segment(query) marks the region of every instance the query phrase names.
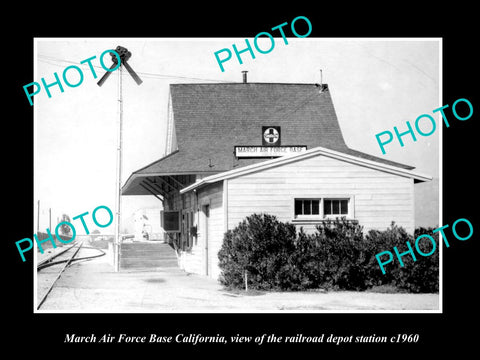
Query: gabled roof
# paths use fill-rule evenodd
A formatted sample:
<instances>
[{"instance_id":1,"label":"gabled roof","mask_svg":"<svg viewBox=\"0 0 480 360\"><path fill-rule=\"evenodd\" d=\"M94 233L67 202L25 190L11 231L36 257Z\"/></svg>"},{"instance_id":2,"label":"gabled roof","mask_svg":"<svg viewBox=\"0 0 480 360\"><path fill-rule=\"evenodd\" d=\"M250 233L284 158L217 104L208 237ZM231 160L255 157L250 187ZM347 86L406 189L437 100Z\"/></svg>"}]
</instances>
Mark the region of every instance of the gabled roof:
<instances>
[{"instance_id":1,"label":"gabled roof","mask_svg":"<svg viewBox=\"0 0 480 360\"><path fill-rule=\"evenodd\" d=\"M171 100L175 134L178 150L133 173L123 188L123 194L136 194L132 181L137 177L167 174L208 174L225 171L265 161L265 159L235 159L234 154L234 145L262 145L261 126L281 126L282 145L306 145L308 149L322 147L358 157L406 169L413 169L413 167L380 158L348 148L343 137L327 85L323 85L322 90L318 84L265 83L230 83L226 84L170 84Z\"/></svg>"},{"instance_id":2,"label":"gabled roof","mask_svg":"<svg viewBox=\"0 0 480 360\"><path fill-rule=\"evenodd\" d=\"M420 182L431 181L432 177L409 170L386 164L362 158L325 148L320 147L316 147L305 152L292 155L289 155L236 169L221 173L208 176L180 190L181 194L188 192L204 185L214 183L220 181L245 175L252 173L302 160L316 156L327 156L335 159L352 163L358 165L393 174L414 179L415 182Z\"/></svg>"}]
</instances>

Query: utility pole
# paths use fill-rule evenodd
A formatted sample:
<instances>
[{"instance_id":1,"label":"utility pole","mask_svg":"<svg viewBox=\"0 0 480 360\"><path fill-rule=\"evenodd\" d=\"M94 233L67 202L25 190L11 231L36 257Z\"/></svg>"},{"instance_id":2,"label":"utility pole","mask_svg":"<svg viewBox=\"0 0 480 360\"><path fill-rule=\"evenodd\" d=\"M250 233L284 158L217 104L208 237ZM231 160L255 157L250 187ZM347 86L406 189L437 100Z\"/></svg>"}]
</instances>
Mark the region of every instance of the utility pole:
<instances>
[{"instance_id":1,"label":"utility pole","mask_svg":"<svg viewBox=\"0 0 480 360\"><path fill-rule=\"evenodd\" d=\"M111 53L113 63L111 67L97 83L99 87L102 85L114 70L118 67L118 106L119 118L118 129L117 148L116 171L116 193L115 198L116 202L115 209L115 232L113 248L114 256L114 267L115 273L119 271L121 240L120 222L121 218L121 187L122 183L121 179L122 171L122 153L123 119L123 102L122 79L122 68L125 67L136 83L139 85L143 82L129 65L127 61L132 55L130 51L122 46L118 46L113 53Z\"/></svg>"},{"instance_id":2,"label":"utility pole","mask_svg":"<svg viewBox=\"0 0 480 360\"><path fill-rule=\"evenodd\" d=\"M116 189L116 210L115 208L116 215L115 226L114 249L114 266L115 272L119 272L119 264L121 237L120 225L121 217L121 190L122 180L121 182L122 174L122 140L123 134L123 102L122 79L122 65L118 70L118 103L119 121L118 128L117 151L117 155L116 176L117 180Z\"/></svg>"}]
</instances>

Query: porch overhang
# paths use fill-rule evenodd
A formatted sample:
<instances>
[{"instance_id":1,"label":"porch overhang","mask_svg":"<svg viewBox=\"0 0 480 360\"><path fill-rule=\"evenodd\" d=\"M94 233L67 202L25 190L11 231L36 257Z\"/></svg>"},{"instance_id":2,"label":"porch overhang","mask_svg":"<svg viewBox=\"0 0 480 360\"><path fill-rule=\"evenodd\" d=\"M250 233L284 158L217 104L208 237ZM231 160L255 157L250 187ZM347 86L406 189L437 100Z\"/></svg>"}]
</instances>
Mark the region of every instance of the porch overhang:
<instances>
[{"instance_id":1,"label":"porch overhang","mask_svg":"<svg viewBox=\"0 0 480 360\"><path fill-rule=\"evenodd\" d=\"M132 174L122 188L122 195L151 195L164 197L173 192L178 192L183 188L195 181L195 174L174 174L176 173L168 174L163 173L161 174Z\"/></svg>"}]
</instances>

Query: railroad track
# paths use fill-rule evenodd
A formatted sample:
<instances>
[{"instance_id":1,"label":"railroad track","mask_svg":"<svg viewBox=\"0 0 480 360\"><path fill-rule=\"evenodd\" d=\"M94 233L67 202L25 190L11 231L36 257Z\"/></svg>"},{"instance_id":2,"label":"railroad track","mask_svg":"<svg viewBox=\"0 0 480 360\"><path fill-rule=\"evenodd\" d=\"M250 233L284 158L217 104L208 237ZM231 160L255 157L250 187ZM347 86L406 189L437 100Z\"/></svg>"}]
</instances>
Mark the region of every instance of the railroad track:
<instances>
[{"instance_id":1,"label":"railroad track","mask_svg":"<svg viewBox=\"0 0 480 360\"><path fill-rule=\"evenodd\" d=\"M101 249L89 247L87 246L83 247L83 241L79 242L76 242L64 249L58 251L53 255L43 260L37 264L37 297L38 301L37 310L41 307L54 287L57 282L68 267L72 265L75 261L92 259L97 257L104 256L105 252ZM101 253L87 256L78 256L81 250L90 249L94 249Z\"/></svg>"}]
</instances>

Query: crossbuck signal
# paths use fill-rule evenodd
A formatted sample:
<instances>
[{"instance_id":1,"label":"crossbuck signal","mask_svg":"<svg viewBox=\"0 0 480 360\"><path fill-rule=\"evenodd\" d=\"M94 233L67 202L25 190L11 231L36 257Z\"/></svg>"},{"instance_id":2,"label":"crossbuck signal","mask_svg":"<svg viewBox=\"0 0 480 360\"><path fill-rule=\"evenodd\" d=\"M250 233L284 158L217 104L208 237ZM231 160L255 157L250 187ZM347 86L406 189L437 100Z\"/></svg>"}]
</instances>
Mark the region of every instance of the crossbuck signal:
<instances>
[{"instance_id":1,"label":"crossbuck signal","mask_svg":"<svg viewBox=\"0 0 480 360\"><path fill-rule=\"evenodd\" d=\"M140 78L130 66L127 61L132 55L130 51L124 47L120 46L116 47L115 52L119 55L121 63L127 70L132 77L139 86L143 82ZM114 68L118 67L118 56L114 53L110 53L112 58L113 63L110 69L114 69ZM107 71L101 79L97 83L98 86L102 86L105 81L107 80L111 73L111 71Z\"/></svg>"}]
</instances>

